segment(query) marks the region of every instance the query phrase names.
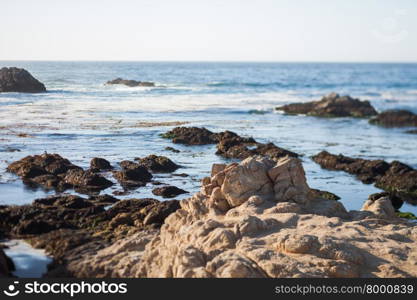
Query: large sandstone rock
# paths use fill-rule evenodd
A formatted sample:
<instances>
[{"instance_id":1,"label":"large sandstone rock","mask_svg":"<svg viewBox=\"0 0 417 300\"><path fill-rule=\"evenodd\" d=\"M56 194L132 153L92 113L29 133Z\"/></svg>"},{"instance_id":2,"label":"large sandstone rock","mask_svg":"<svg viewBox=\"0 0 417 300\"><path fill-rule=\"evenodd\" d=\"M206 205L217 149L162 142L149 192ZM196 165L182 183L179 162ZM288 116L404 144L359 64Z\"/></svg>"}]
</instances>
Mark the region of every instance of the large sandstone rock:
<instances>
[{"instance_id":1,"label":"large sandstone rock","mask_svg":"<svg viewBox=\"0 0 417 300\"><path fill-rule=\"evenodd\" d=\"M417 115L409 111L405 110L390 110L382 112L375 117L368 121L372 124L388 127L417 127Z\"/></svg>"},{"instance_id":2,"label":"large sandstone rock","mask_svg":"<svg viewBox=\"0 0 417 300\"><path fill-rule=\"evenodd\" d=\"M349 96L341 96L335 93L332 93L323 97L320 101L316 101L303 103L294 103L275 108L278 110L283 111L288 114L302 114L321 117L353 117L364 118L377 115L376 110L372 106L369 101L360 101L359 99L355 99Z\"/></svg>"},{"instance_id":3,"label":"large sandstone rock","mask_svg":"<svg viewBox=\"0 0 417 300\"><path fill-rule=\"evenodd\" d=\"M153 87L156 85L152 82L145 82L133 80L128 80L120 78L116 78L116 79L109 81L106 84L110 85L119 84L125 85L129 87Z\"/></svg>"},{"instance_id":4,"label":"large sandstone rock","mask_svg":"<svg viewBox=\"0 0 417 300\"><path fill-rule=\"evenodd\" d=\"M365 183L375 183L375 186L391 193L395 193L395 197L399 197L404 201L413 202L417 202L417 171L409 166L400 162L396 161L389 163L382 160L370 160L348 157L340 154L336 155L326 152L328 151L323 151L312 157L314 161L324 168L332 170L341 170L357 176L358 179Z\"/></svg>"},{"instance_id":5,"label":"large sandstone rock","mask_svg":"<svg viewBox=\"0 0 417 300\"><path fill-rule=\"evenodd\" d=\"M0 69L0 92L13 92L34 93L45 92L46 90L44 84L40 82L32 76L29 72L24 69L16 68L14 67L8 68L5 67Z\"/></svg>"}]
</instances>

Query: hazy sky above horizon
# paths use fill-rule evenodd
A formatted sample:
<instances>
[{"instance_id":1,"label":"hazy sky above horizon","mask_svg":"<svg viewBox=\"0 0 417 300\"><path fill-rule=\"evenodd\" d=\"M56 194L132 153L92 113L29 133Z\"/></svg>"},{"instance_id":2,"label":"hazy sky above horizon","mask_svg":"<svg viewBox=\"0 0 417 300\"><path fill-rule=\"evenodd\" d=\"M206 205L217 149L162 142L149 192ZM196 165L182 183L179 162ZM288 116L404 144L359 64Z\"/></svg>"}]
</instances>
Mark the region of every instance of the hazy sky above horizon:
<instances>
[{"instance_id":1,"label":"hazy sky above horizon","mask_svg":"<svg viewBox=\"0 0 417 300\"><path fill-rule=\"evenodd\" d=\"M417 62L417 0L319 0L174 0L83 0L60 1L52 0L0 0L0 60L128 60L151 61L347 61L404 61Z\"/></svg>"}]
</instances>

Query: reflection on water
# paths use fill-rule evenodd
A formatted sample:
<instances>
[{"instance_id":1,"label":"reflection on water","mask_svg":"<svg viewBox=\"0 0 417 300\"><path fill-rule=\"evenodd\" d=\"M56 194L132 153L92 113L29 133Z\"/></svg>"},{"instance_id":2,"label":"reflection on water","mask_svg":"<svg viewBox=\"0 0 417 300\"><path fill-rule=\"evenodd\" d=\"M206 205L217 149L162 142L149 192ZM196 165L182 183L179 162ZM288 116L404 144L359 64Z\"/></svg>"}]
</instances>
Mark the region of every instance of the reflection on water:
<instances>
[{"instance_id":1,"label":"reflection on water","mask_svg":"<svg viewBox=\"0 0 417 300\"><path fill-rule=\"evenodd\" d=\"M7 247L4 251L13 261L16 269L13 273L14 276L25 278L38 278L42 276L47 270L47 265L53 260L47 256L43 250L36 249L32 248L29 244L22 240L10 240L3 244Z\"/></svg>"}]
</instances>

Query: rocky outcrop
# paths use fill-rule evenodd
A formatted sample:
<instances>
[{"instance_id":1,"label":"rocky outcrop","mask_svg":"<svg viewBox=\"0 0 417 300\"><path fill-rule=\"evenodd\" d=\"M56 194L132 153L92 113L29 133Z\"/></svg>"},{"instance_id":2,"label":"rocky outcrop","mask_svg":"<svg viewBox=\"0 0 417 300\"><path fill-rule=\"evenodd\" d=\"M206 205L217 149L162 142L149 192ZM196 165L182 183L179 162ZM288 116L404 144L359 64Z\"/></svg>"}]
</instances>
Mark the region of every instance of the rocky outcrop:
<instances>
[{"instance_id":1,"label":"rocky outcrop","mask_svg":"<svg viewBox=\"0 0 417 300\"><path fill-rule=\"evenodd\" d=\"M67 189L73 188L82 193L88 193L102 190L110 187L113 183L102 176L91 171L85 171L80 167L73 164L67 159L64 158L57 154L51 154L45 153L41 155L28 156L10 164L7 168L8 171L17 175L22 178L23 182L30 185L39 185L48 189L55 189L59 191L63 191Z\"/></svg>"},{"instance_id":2,"label":"rocky outcrop","mask_svg":"<svg viewBox=\"0 0 417 300\"><path fill-rule=\"evenodd\" d=\"M184 194L189 192L174 186L163 186L165 187L156 188L152 190L152 192L154 195L161 196L164 198L173 198L179 195Z\"/></svg>"},{"instance_id":3,"label":"rocky outcrop","mask_svg":"<svg viewBox=\"0 0 417 300\"><path fill-rule=\"evenodd\" d=\"M390 110L382 112L375 117L368 121L372 124L388 127L417 127L417 115L409 111L405 110Z\"/></svg>"},{"instance_id":4,"label":"rocky outcrop","mask_svg":"<svg viewBox=\"0 0 417 300\"><path fill-rule=\"evenodd\" d=\"M351 117L364 118L377 115L376 111L372 106L369 101L360 101L359 99L355 99L349 96L341 96L335 93L332 93L323 97L320 101L316 101L303 103L294 103L275 108L276 110L283 111L288 114L300 114L321 117Z\"/></svg>"},{"instance_id":5,"label":"rocky outcrop","mask_svg":"<svg viewBox=\"0 0 417 300\"><path fill-rule=\"evenodd\" d=\"M339 170L347 172L356 176L360 180L365 183L375 183L375 186L391 193L395 193L395 197L399 197L404 201L416 203L417 199L417 171L409 166L397 161L389 163L382 160L370 160L348 157L340 154L338 155L331 154L325 151L323 151L313 157L313 160L325 169L334 170Z\"/></svg>"},{"instance_id":6,"label":"rocky outcrop","mask_svg":"<svg viewBox=\"0 0 417 300\"><path fill-rule=\"evenodd\" d=\"M150 182L153 176L147 169L147 168L139 164L132 161L125 160L119 163L122 169L121 171L113 171L114 176L123 187L128 188L135 188L146 185L147 182Z\"/></svg>"},{"instance_id":7,"label":"rocky outcrop","mask_svg":"<svg viewBox=\"0 0 417 300\"><path fill-rule=\"evenodd\" d=\"M347 212L341 203L323 198L317 191L308 187L300 159L287 157L277 161L252 157L241 162L228 165L217 164L213 165L211 176L203 179L201 192L180 202L180 208L166 218L160 231L145 230L126 237L85 256L80 254L70 265L72 269L82 270L76 274L85 277L100 277L104 276L121 277L242 277L246 278L267 277L416 277L417 273L415 266L417 262L417 226L397 217L389 199L383 196L368 200L361 211Z\"/></svg>"},{"instance_id":8,"label":"rocky outcrop","mask_svg":"<svg viewBox=\"0 0 417 300\"><path fill-rule=\"evenodd\" d=\"M119 84L125 85L129 87L153 87L156 85L152 82L145 82L133 80L128 80L120 78L116 78L116 79L109 81L106 84L110 85Z\"/></svg>"},{"instance_id":9,"label":"rocky outcrop","mask_svg":"<svg viewBox=\"0 0 417 300\"><path fill-rule=\"evenodd\" d=\"M252 138L242 137L233 132L229 131L214 133L205 128L191 127L177 127L172 130L165 133L162 137L171 139L175 143L190 145L198 145L217 144L217 150L216 154L226 158L243 159L247 158L251 156L260 155L269 157L273 159L278 159L287 156L297 157L298 154L279 147L272 143L261 143Z\"/></svg>"},{"instance_id":10,"label":"rocky outcrop","mask_svg":"<svg viewBox=\"0 0 417 300\"><path fill-rule=\"evenodd\" d=\"M0 92L14 92L31 93L35 93L46 92L46 89L43 83L40 82L31 75L27 70L13 67L9 68L4 67L0 69Z\"/></svg>"},{"instance_id":11,"label":"rocky outcrop","mask_svg":"<svg viewBox=\"0 0 417 300\"><path fill-rule=\"evenodd\" d=\"M135 162L136 160L140 166L141 165L145 167L150 171L156 173L170 173L176 171L180 166L176 164L171 160L165 156L149 155L149 156L142 158L135 158Z\"/></svg>"}]
</instances>

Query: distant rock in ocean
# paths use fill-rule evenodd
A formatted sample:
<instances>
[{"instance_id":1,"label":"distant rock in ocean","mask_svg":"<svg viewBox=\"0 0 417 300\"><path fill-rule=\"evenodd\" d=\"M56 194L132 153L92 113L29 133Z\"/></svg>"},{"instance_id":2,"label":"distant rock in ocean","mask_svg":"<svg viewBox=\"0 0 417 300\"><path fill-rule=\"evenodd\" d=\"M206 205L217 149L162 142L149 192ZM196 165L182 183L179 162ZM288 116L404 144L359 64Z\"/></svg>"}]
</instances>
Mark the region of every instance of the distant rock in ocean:
<instances>
[{"instance_id":1,"label":"distant rock in ocean","mask_svg":"<svg viewBox=\"0 0 417 300\"><path fill-rule=\"evenodd\" d=\"M372 118L369 122L372 124L378 125L386 127L417 127L417 115L409 111L405 110L388 110L379 114L374 118Z\"/></svg>"},{"instance_id":2,"label":"distant rock in ocean","mask_svg":"<svg viewBox=\"0 0 417 300\"><path fill-rule=\"evenodd\" d=\"M105 84L112 84L110 85L117 84L122 84L131 87L139 87L137 86L144 87L154 87L155 85L155 83L151 82L145 82L133 80L128 80L120 78L116 78L116 79L109 81Z\"/></svg>"},{"instance_id":3,"label":"distant rock in ocean","mask_svg":"<svg viewBox=\"0 0 417 300\"><path fill-rule=\"evenodd\" d=\"M303 114L320 117L351 117L364 118L377 115L376 111L369 101L360 101L359 99L355 99L349 96L341 96L335 92L323 97L321 100L317 101L302 103L294 103L275 108L278 110L283 111L288 114Z\"/></svg>"},{"instance_id":4,"label":"distant rock in ocean","mask_svg":"<svg viewBox=\"0 0 417 300\"><path fill-rule=\"evenodd\" d=\"M5 67L0 69L0 92L14 92L31 93L35 93L46 92L46 89L43 83L34 78L27 70L19 68L13 67L9 68Z\"/></svg>"}]
</instances>

